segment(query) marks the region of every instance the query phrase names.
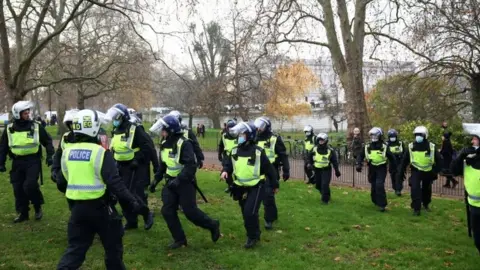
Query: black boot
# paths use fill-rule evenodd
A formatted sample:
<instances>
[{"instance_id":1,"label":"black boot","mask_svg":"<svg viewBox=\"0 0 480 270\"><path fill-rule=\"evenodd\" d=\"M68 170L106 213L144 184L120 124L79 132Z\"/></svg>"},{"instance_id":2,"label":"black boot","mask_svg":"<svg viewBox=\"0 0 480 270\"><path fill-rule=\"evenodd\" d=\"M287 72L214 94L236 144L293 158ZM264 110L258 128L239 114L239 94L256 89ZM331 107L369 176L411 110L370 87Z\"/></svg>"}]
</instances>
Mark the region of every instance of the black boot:
<instances>
[{"instance_id":1,"label":"black boot","mask_svg":"<svg viewBox=\"0 0 480 270\"><path fill-rule=\"evenodd\" d=\"M26 213L21 213L15 218L13 222L16 223L18 223L29 220L29 217L28 212Z\"/></svg>"},{"instance_id":2,"label":"black boot","mask_svg":"<svg viewBox=\"0 0 480 270\"><path fill-rule=\"evenodd\" d=\"M416 210L413 212L413 216L420 216L420 210Z\"/></svg>"},{"instance_id":3,"label":"black boot","mask_svg":"<svg viewBox=\"0 0 480 270\"><path fill-rule=\"evenodd\" d=\"M169 245L168 248L171 249L177 249L185 246L186 248L187 244L187 241L185 240L181 240L183 241L176 241Z\"/></svg>"},{"instance_id":4,"label":"black boot","mask_svg":"<svg viewBox=\"0 0 480 270\"><path fill-rule=\"evenodd\" d=\"M244 246L246 249L250 249L254 247L258 242L260 240L256 239L252 239L248 238Z\"/></svg>"},{"instance_id":5,"label":"black boot","mask_svg":"<svg viewBox=\"0 0 480 270\"><path fill-rule=\"evenodd\" d=\"M386 208L384 207L379 207L379 211L382 212L386 212Z\"/></svg>"},{"instance_id":6,"label":"black boot","mask_svg":"<svg viewBox=\"0 0 480 270\"><path fill-rule=\"evenodd\" d=\"M43 216L43 212L41 208L41 206L37 206L33 207L35 208L35 220L41 220Z\"/></svg>"},{"instance_id":7,"label":"black boot","mask_svg":"<svg viewBox=\"0 0 480 270\"><path fill-rule=\"evenodd\" d=\"M431 210L428 205L424 205L424 209L428 212L431 212Z\"/></svg>"},{"instance_id":8,"label":"black boot","mask_svg":"<svg viewBox=\"0 0 480 270\"><path fill-rule=\"evenodd\" d=\"M144 229L147 230L151 229L154 223L154 214L153 212L149 212L147 215L143 216L144 222Z\"/></svg>"},{"instance_id":9,"label":"black boot","mask_svg":"<svg viewBox=\"0 0 480 270\"><path fill-rule=\"evenodd\" d=\"M211 229L211 238L214 243L217 242L221 235L220 232L220 222L218 220L214 220L214 224L215 224L213 229Z\"/></svg>"},{"instance_id":10,"label":"black boot","mask_svg":"<svg viewBox=\"0 0 480 270\"><path fill-rule=\"evenodd\" d=\"M402 194L401 193L401 191L397 190L396 189L395 193L399 198Z\"/></svg>"},{"instance_id":11,"label":"black boot","mask_svg":"<svg viewBox=\"0 0 480 270\"><path fill-rule=\"evenodd\" d=\"M267 221L265 221L265 229L268 230L272 230L273 228L273 222Z\"/></svg>"}]
</instances>

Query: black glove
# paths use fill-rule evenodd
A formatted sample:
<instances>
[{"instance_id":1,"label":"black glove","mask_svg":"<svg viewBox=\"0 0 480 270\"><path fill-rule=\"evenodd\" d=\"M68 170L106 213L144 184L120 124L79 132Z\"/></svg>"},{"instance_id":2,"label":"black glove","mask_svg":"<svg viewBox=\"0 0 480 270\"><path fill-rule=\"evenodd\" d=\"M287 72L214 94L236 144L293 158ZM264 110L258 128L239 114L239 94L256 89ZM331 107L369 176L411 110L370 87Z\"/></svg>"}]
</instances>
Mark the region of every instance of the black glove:
<instances>
[{"instance_id":1,"label":"black glove","mask_svg":"<svg viewBox=\"0 0 480 270\"><path fill-rule=\"evenodd\" d=\"M341 172L337 170L336 172L335 170L335 175L337 178L341 176Z\"/></svg>"},{"instance_id":2,"label":"black glove","mask_svg":"<svg viewBox=\"0 0 480 270\"><path fill-rule=\"evenodd\" d=\"M155 172L155 180L150 184L149 189L150 192L153 193L156 191L156 186L161 182L163 177L162 176L158 171L156 174Z\"/></svg>"},{"instance_id":3,"label":"black glove","mask_svg":"<svg viewBox=\"0 0 480 270\"><path fill-rule=\"evenodd\" d=\"M284 181L285 181L289 180L290 176L290 173L288 172L283 172L283 173L282 177Z\"/></svg>"},{"instance_id":4,"label":"black glove","mask_svg":"<svg viewBox=\"0 0 480 270\"><path fill-rule=\"evenodd\" d=\"M361 173L362 171L362 167L357 166L356 169L357 172Z\"/></svg>"},{"instance_id":5,"label":"black glove","mask_svg":"<svg viewBox=\"0 0 480 270\"><path fill-rule=\"evenodd\" d=\"M218 155L218 159L221 163L223 161L223 157L221 153L219 153Z\"/></svg>"},{"instance_id":6,"label":"black glove","mask_svg":"<svg viewBox=\"0 0 480 270\"><path fill-rule=\"evenodd\" d=\"M203 166L203 160L199 160L197 164L197 165L200 170Z\"/></svg>"},{"instance_id":7,"label":"black glove","mask_svg":"<svg viewBox=\"0 0 480 270\"><path fill-rule=\"evenodd\" d=\"M6 168L5 165L0 165L0 172L6 172Z\"/></svg>"},{"instance_id":8,"label":"black glove","mask_svg":"<svg viewBox=\"0 0 480 270\"><path fill-rule=\"evenodd\" d=\"M48 167L52 166L53 162L53 161L52 157L47 157L46 159L46 163Z\"/></svg>"},{"instance_id":9,"label":"black glove","mask_svg":"<svg viewBox=\"0 0 480 270\"><path fill-rule=\"evenodd\" d=\"M178 178L174 178L172 179L167 182L167 186L168 188L172 188L173 189L178 187L180 183L179 179Z\"/></svg>"},{"instance_id":10,"label":"black glove","mask_svg":"<svg viewBox=\"0 0 480 270\"><path fill-rule=\"evenodd\" d=\"M56 172L52 170L51 173L51 179L55 184L57 181L57 176Z\"/></svg>"},{"instance_id":11,"label":"black glove","mask_svg":"<svg viewBox=\"0 0 480 270\"><path fill-rule=\"evenodd\" d=\"M309 171L310 170L312 169L312 165L311 164L307 164L306 167Z\"/></svg>"},{"instance_id":12,"label":"black glove","mask_svg":"<svg viewBox=\"0 0 480 270\"><path fill-rule=\"evenodd\" d=\"M156 182L158 182L162 181L163 177L162 173L158 171L156 171L154 175L154 178Z\"/></svg>"},{"instance_id":13,"label":"black glove","mask_svg":"<svg viewBox=\"0 0 480 270\"><path fill-rule=\"evenodd\" d=\"M134 200L131 205L132 209L133 214L134 213L138 213L141 212L142 207L137 200Z\"/></svg>"},{"instance_id":14,"label":"black glove","mask_svg":"<svg viewBox=\"0 0 480 270\"><path fill-rule=\"evenodd\" d=\"M139 164L137 160L135 159L133 159L130 163L129 167L132 171L133 170L137 169Z\"/></svg>"}]
</instances>

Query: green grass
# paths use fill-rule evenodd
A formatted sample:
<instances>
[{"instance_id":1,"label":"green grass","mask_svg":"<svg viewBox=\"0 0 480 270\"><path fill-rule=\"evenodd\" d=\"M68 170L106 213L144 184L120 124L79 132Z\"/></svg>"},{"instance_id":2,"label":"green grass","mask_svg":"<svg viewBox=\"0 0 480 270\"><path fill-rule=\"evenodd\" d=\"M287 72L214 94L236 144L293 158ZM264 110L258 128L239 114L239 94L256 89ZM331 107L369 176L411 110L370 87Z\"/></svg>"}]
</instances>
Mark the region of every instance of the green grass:
<instances>
[{"instance_id":1,"label":"green grass","mask_svg":"<svg viewBox=\"0 0 480 270\"><path fill-rule=\"evenodd\" d=\"M126 233L124 238L125 250L124 259L128 269L326 269L478 269L478 254L471 239L466 236L464 205L459 201L436 198L432 202L433 212L424 214L420 217L412 217L408 197L398 198L389 193L389 212L380 214L371 204L368 192L344 187L334 187L332 191L333 200L329 206L320 205L318 192L298 181L283 182L277 198L280 219L275 225L275 230L267 232L262 229L261 244L253 250L244 250L245 233L239 207L229 196L223 193L224 183L218 182L218 173L201 171L199 175L199 183L211 203L198 205L207 213L221 220L222 237L217 244L211 243L209 232L196 227L180 215L189 243L189 247L169 252L164 246L170 242L171 237L159 212L161 205L158 192L150 196L150 203L156 214L155 224L151 231L138 230ZM0 175L0 212L0 269L54 269L66 246L66 229L69 213L65 199L49 179L49 174L45 168L45 184L42 188L45 196L44 219L39 222L31 221L13 225L11 220L15 217L12 192L6 174ZM83 269L103 269L103 249L97 239L88 254Z\"/></svg>"}]
</instances>

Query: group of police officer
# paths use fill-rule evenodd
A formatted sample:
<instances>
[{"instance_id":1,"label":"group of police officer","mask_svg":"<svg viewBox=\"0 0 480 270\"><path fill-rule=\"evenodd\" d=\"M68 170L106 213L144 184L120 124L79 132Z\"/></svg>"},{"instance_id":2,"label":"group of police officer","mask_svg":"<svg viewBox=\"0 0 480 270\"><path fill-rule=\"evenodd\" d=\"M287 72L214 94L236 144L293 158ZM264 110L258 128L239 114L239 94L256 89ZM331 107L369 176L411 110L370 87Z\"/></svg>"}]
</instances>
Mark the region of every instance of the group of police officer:
<instances>
[{"instance_id":1,"label":"group of police officer","mask_svg":"<svg viewBox=\"0 0 480 270\"><path fill-rule=\"evenodd\" d=\"M46 163L52 166L52 178L61 192L65 193L71 214L68 224L68 246L58 265L58 269L76 269L81 266L96 234L98 234L105 250L106 269L124 269L122 238L125 230L138 228L138 214L143 217L145 230L149 230L154 224L153 212L148 208L146 189L154 193L159 182L166 180L161 193L163 204L161 212L174 240L168 247L174 249L187 245L187 240L178 217L178 210L181 209L189 221L209 231L213 242L220 238L220 221L211 218L197 207L196 198L197 185L195 175L197 168L202 168L204 158L195 136L182 125L179 111L174 111L157 121L149 131L161 134L159 158L152 139L145 131L139 119L129 113L125 104L115 104L106 114L93 110L71 111L65 115L64 123L70 130L63 135L55 154L51 138L42 126L30 119L31 102L19 101L11 108L15 120L6 127L0 143L0 172L6 172L5 164L7 153L13 161L10 176L15 198L15 205L18 215L13 222L18 223L29 219L29 204L33 204L36 220L42 219L43 197L36 179L41 176L42 144L46 149ZM219 159L222 163L221 178L227 182L227 191L240 205L247 234L246 248L253 248L261 238L258 211L262 202L265 209L265 228L270 231L278 217L275 195L279 191L280 170L284 182L290 178L290 170L287 152L281 137L273 132L269 118L261 117L252 122L229 121L219 146ZM387 204L384 184L387 173L387 160L391 161L389 169L396 194L401 195L402 183L406 169L409 163L412 171L409 183L411 187L412 205L415 215L419 215L422 205L428 211L431 200L431 185L441 165L441 159L433 144L429 142L427 129L421 126L414 129L415 141L406 147L398 138L398 133L394 130L388 131L388 142L384 144L382 129L374 127L369 133L371 141L365 145L364 150L357 158L357 171L361 171L364 159L368 162L372 201L383 213ZM315 183L324 204L328 204L331 196L329 187L333 168L336 178L341 176L335 151L328 146L328 135L322 132L315 137L312 126L306 126L305 131L305 170L309 183ZM452 170L456 175L463 174L470 207L471 223L476 247L480 250L480 157L479 152L480 129L471 129L472 147L464 149L453 163ZM110 149L102 147L99 140L102 125L110 122L114 125ZM126 226L122 227L122 218L114 207L118 200L126 220ZM150 183L150 162L154 170L154 181Z\"/></svg>"}]
</instances>

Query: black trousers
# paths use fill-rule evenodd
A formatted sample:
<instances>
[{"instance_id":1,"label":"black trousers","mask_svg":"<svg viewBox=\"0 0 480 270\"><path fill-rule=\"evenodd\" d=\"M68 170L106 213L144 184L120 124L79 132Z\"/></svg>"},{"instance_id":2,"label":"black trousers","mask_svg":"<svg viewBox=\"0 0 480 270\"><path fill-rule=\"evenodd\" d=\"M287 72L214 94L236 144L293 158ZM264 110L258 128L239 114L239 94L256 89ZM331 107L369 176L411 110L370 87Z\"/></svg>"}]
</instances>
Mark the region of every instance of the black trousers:
<instances>
[{"instance_id":1,"label":"black trousers","mask_svg":"<svg viewBox=\"0 0 480 270\"><path fill-rule=\"evenodd\" d=\"M264 187L265 189L264 183L261 183L256 186L252 187L244 187L234 186L234 199L239 201L239 204L241 208L245 228L249 239L260 239L260 235L261 233L259 223L259 214L258 214L261 202L265 195Z\"/></svg>"},{"instance_id":2,"label":"black trousers","mask_svg":"<svg viewBox=\"0 0 480 270\"><path fill-rule=\"evenodd\" d=\"M163 204L161 212L173 238L176 241L180 241L187 240L178 216L178 206L180 206L187 219L197 226L202 228L211 230L215 228L215 223L211 218L198 208L196 201L196 191L194 185L191 183L182 183L176 188L170 188L165 186L162 191L162 198Z\"/></svg>"},{"instance_id":3,"label":"black trousers","mask_svg":"<svg viewBox=\"0 0 480 270\"><path fill-rule=\"evenodd\" d=\"M135 197L141 202L148 206L147 198L147 194L145 191L145 170L140 166L134 170L130 168L128 163L124 164L118 164L119 173L122 179L126 186ZM122 209L123 214L126 220L127 224L134 225L138 224L138 213L134 213L131 208L129 202L119 200L120 205ZM149 210L146 207L146 211L140 214L144 215L148 214Z\"/></svg>"},{"instance_id":4,"label":"black trousers","mask_svg":"<svg viewBox=\"0 0 480 270\"><path fill-rule=\"evenodd\" d=\"M480 254L480 209L479 207L475 207L470 205L470 215L471 227L475 246Z\"/></svg>"},{"instance_id":5,"label":"black trousers","mask_svg":"<svg viewBox=\"0 0 480 270\"><path fill-rule=\"evenodd\" d=\"M321 194L321 200L324 202L329 202L331 197L330 186L331 179L332 175L332 171L330 167L329 169L322 170L318 169L315 169L315 182L316 188Z\"/></svg>"},{"instance_id":6,"label":"black trousers","mask_svg":"<svg viewBox=\"0 0 480 270\"><path fill-rule=\"evenodd\" d=\"M307 161L304 161L304 172L307 178L309 184L310 182L311 184L315 183L316 178L314 178L314 171L311 167L311 169L307 168Z\"/></svg>"},{"instance_id":7,"label":"black trousers","mask_svg":"<svg viewBox=\"0 0 480 270\"><path fill-rule=\"evenodd\" d=\"M426 207L431 203L432 195L432 178L430 172L424 172L413 170L412 171L409 183L411 187L411 208L416 211L420 211L422 204Z\"/></svg>"},{"instance_id":8,"label":"black trousers","mask_svg":"<svg viewBox=\"0 0 480 270\"><path fill-rule=\"evenodd\" d=\"M269 184L267 182L264 189L265 193L263 201L264 209L264 217L265 221L270 222L272 222L278 219L278 210L276 204L275 198L274 187ZM275 167L276 177L278 179L274 179L274 181L279 181L279 172L278 167Z\"/></svg>"},{"instance_id":9,"label":"black trousers","mask_svg":"<svg viewBox=\"0 0 480 270\"><path fill-rule=\"evenodd\" d=\"M124 233L121 218L114 207L108 207L98 201L88 201L86 202L74 202L71 211L71 216L68 225L68 247L58 264L57 269L66 270L72 270L80 268L84 261L86 253L92 244L96 233L98 234L105 251L105 263L106 269L117 270L126 269L123 260L123 245L122 240Z\"/></svg>"},{"instance_id":10,"label":"black trousers","mask_svg":"<svg viewBox=\"0 0 480 270\"><path fill-rule=\"evenodd\" d=\"M41 168L41 159L39 158L25 160L19 159L14 159L12 163L12 169L10 172L10 181L12 185L15 198L15 208L18 213L28 214L30 201L37 210L45 202L39 186L38 180Z\"/></svg>"},{"instance_id":11,"label":"black trousers","mask_svg":"<svg viewBox=\"0 0 480 270\"><path fill-rule=\"evenodd\" d=\"M371 201L376 205L380 207L387 207L387 200L385 188L385 182L387 173L387 169L386 165L376 166L370 165L368 171L368 180L371 186Z\"/></svg>"}]
</instances>

